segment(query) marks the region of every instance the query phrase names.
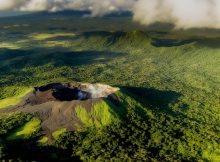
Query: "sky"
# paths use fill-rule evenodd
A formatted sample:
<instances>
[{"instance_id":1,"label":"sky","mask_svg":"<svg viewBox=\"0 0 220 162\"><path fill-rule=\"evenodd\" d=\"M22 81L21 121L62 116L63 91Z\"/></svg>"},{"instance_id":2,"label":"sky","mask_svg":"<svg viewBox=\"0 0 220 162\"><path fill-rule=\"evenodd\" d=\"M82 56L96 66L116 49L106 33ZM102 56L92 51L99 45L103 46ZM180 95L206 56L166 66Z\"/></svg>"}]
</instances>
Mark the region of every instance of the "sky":
<instances>
[{"instance_id":1,"label":"sky","mask_svg":"<svg viewBox=\"0 0 220 162\"><path fill-rule=\"evenodd\" d=\"M150 25L156 22L163 22L170 23L174 24L176 28L180 29L197 28L220 28L220 0L0 0L0 11L7 11L11 10L18 11L48 11L53 12L65 10L90 10L93 17L99 16L99 17L113 12L122 11L131 11L133 14L133 20L141 24L146 25Z\"/></svg>"}]
</instances>

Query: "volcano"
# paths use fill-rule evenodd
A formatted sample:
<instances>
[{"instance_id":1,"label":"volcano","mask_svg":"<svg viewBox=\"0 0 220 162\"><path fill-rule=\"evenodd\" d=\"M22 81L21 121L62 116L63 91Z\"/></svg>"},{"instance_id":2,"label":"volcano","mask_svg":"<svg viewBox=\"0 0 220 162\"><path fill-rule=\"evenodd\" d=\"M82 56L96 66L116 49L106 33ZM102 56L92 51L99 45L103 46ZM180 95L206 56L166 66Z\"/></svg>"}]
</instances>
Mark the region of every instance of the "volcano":
<instances>
[{"instance_id":1,"label":"volcano","mask_svg":"<svg viewBox=\"0 0 220 162\"><path fill-rule=\"evenodd\" d=\"M73 83L68 83L64 84L60 83L54 83L34 88L33 92L24 97L23 101L19 104L15 106L10 107L4 110L4 112L21 112L30 113L41 120L42 130L48 135L57 130L62 128L66 128L67 130L71 131L82 128L88 126L93 126L109 124L111 122L116 118L117 118L112 109L112 106L117 107L119 102L116 92L120 89L111 86L102 84L98 84L80 83L75 82Z\"/></svg>"}]
</instances>

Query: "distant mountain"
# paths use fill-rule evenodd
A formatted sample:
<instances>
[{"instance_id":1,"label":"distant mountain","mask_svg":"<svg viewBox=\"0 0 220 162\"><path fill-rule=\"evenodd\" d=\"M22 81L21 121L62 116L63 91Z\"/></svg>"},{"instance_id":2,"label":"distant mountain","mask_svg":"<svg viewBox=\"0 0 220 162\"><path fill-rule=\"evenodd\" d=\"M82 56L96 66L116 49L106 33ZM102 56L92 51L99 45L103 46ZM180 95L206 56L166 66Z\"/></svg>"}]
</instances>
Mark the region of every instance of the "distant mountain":
<instances>
[{"instance_id":1,"label":"distant mountain","mask_svg":"<svg viewBox=\"0 0 220 162\"><path fill-rule=\"evenodd\" d=\"M38 14L42 14L57 15L62 16L83 16L90 15L91 13L91 12L87 10L83 11L71 10L64 10L66 11L52 12L42 12ZM104 16L102 17L128 17L132 16L132 13L128 11L121 11L119 12L111 13Z\"/></svg>"},{"instance_id":2,"label":"distant mountain","mask_svg":"<svg viewBox=\"0 0 220 162\"><path fill-rule=\"evenodd\" d=\"M40 12L26 12L10 11L0 11L0 17L4 17L17 16L29 14L26 16L30 17L41 16L80 16L78 17L89 15L92 13L89 11L85 11L69 10L64 10L66 11L50 12L46 11ZM132 13L127 11L125 12L118 12L105 15L104 17L128 17L132 16Z\"/></svg>"},{"instance_id":3,"label":"distant mountain","mask_svg":"<svg viewBox=\"0 0 220 162\"><path fill-rule=\"evenodd\" d=\"M14 11L0 11L0 17L5 17L18 16L26 14L30 14L30 12L26 12Z\"/></svg>"},{"instance_id":4,"label":"distant mountain","mask_svg":"<svg viewBox=\"0 0 220 162\"><path fill-rule=\"evenodd\" d=\"M66 11L51 12L46 12L48 11L36 13L34 14L41 15L50 15L65 16L73 16L71 15L77 16L81 16L88 15L92 12L88 11L83 11L69 10L64 10Z\"/></svg>"}]
</instances>

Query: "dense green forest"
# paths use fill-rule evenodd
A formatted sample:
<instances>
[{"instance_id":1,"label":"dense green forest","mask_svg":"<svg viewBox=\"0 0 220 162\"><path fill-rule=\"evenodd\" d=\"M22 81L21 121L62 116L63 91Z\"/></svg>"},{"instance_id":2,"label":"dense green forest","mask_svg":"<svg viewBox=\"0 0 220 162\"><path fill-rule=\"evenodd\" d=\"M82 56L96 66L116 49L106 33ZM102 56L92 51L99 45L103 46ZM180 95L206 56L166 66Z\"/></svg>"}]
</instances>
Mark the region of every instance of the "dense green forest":
<instances>
[{"instance_id":1,"label":"dense green forest","mask_svg":"<svg viewBox=\"0 0 220 162\"><path fill-rule=\"evenodd\" d=\"M120 119L110 124L98 128L91 126L79 131L71 132L62 130L48 141L43 135L37 121L33 115L21 113L0 114L0 160L29 161L71 161L182 161L209 161L218 162L220 158L220 81L219 75L220 47L217 43L220 39L210 37L194 38L175 33L146 31L133 29L136 25L130 26L124 31L117 29L117 25L111 25L101 18L97 20L92 19L86 20L88 27L81 25L86 21L73 19L78 25L74 26L69 20L56 15L49 17L50 23L36 27L36 23L44 20L34 17L26 24L26 18L18 18L16 22L10 20L2 19L0 29L1 33L0 40L0 108L16 104L28 92L34 87L50 83L75 81L95 83L103 83L118 87L121 89L117 94L120 100L120 105L113 110L119 114ZM25 127L29 133L18 139L8 138ZM87 31L94 23L103 24L98 31ZM129 18L119 17L115 22L120 22L126 26ZM33 120L37 130L31 130L27 128ZM55 24L54 19L61 21L51 29L51 24ZM65 28L61 25L67 24Z\"/></svg>"}]
</instances>

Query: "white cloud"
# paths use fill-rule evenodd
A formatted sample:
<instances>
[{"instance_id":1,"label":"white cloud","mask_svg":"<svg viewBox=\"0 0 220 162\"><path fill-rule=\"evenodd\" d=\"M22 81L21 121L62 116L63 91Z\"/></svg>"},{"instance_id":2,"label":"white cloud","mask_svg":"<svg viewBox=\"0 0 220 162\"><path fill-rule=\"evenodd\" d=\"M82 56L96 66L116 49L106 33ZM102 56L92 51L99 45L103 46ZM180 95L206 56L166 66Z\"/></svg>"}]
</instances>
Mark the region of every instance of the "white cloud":
<instances>
[{"instance_id":1,"label":"white cloud","mask_svg":"<svg viewBox=\"0 0 220 162\"><path fill-rule=\"evenodd\" d=\"M139 0L135 5L133 10L134 14L134 20L146 25L148 25L155 22L167 22L172 23L176 25L176 28L184 28L203 27L220 28L220 1L218 0L153 0L155 1L149 0Z\"/></svg>"}]
</instances>

